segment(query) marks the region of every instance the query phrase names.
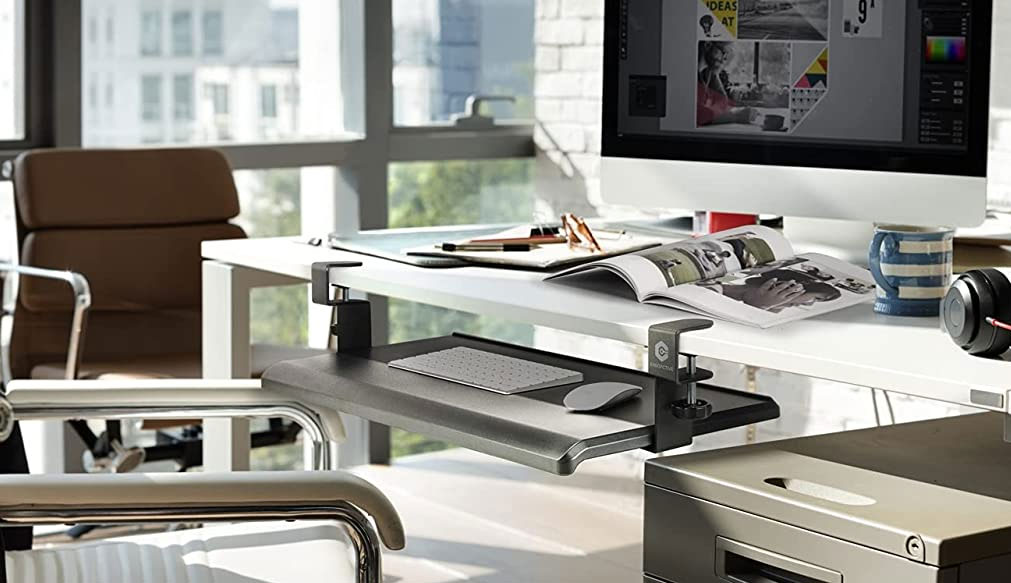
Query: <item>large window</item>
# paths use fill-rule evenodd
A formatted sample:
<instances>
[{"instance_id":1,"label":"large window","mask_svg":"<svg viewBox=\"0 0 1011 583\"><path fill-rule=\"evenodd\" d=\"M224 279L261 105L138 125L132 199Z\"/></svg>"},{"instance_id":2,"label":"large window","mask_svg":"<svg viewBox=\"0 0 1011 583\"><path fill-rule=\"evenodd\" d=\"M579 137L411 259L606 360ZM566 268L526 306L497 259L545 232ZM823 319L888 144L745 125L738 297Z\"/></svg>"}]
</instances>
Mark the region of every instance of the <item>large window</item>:
<instances>
[{"instance_id":1,"label":"large window","mask_svg":"<svg viewBox=\"0 0 1011 583\"><path fill-rule=\"evenodd\" d=\"M235 169L243 209L238 221L251 236L322 236L333 230L482 222L524 221L532 219L533 127L522 123L459 131L447 123L473 93L515 96L517 103L493 103L484 111L503 121L532 118L534 0L81 0L81 10L59 10L61 23L79 17L80 41L57 42L49 28L21 34L19 9L26 0L0 0L0 90L0 141L38 127L39 144L29 138L30 147L122 147L208 144L223 151ZM305 286L256 290L252 296L251 333L256 342L319 345L327 330L325 315L317 319L308 305ZM531 328L393 300L385 325L393 341L461 330L522 342L531 341ZM55 78L25 85L19 58L26 53L44 55L51 49ZM398 432L395 448L402 455L444 446ZM63 98L54 106L47 95L11 99L11 86L17 91L59 91ZM275 466L296 463L302 456L290 449ZM39 40L39 52L24 50L21 36ZM53 131L50 122L64 128L79 120L81 132ZM79 100L80 108L49 109L66 105L66 97ZM43 115L26 118L23 101ZM79 55L81 71L67 67ZM12 157L0 147L0 160Z\"/></svg>"},{"instance_id":2,"label":"large window","mask_svg":"<svg viewBox=\"0 0 1011 583\"><path fill-rule=\"evenodd\" d=\"M252 237L297 236L301 231L300 218L302 171L298 169L267 169L235 172L234 177L239 192L241 213L236 222ZM308 302L305 286L292 286L254 289L251 294L250 319L250 333L253 342L280 345L303 345L307 344L308 316ZM302 468L303 448L300 440L294 444L256 449L251 453L251 465L253 470L293 470ZM253 424L253 431L265 431L265 420L256 420Z\"/></svg>"},{"instance_id":3,"label":"large window","mask_svg":"<svg viewBox=\"0 0 1011 583\"><path fill-rule=\"evenodd\" d=\"M123 43L113 56L85 41L82 60L85 80L95 74L112 79L117 94L130 95L141 79L159 75L170 83L181 74L192 78L194 103L187 108L183 85L176 85L171 92L178 115L169 115L162 132L164 141L193 144L230 142L243 143L289 142L326 140L344 135L345 113L340 86L344 78L339 51L341 33L339 0L220 0L213 2L182 3L169 0L82 0L86 15L111 13L118 36L138 39L136 53ZM84 120L82 131L85 146L130 146L151 141L135 120L148 118L146 109L141 112L118 106ZM276 96L274 104L262 103L262 87L271 86ZM278 122L265 125L261 120L273 111ZM149 99L136 99L146 107ZM228 114L227 125L220 117Z\"/></svg>"},{"instance_id":4,"label":"large window","mask_svg":"<svg viewBox=\"0 0 1011 583\"><path fill-rule=\"evenodd\" d=\"M534 0L394 0L394 117L397 125L421 125L449 120L453 114L463 111L467 96L478 93L514 96L517 100L516 105L492 104L492 113L498 118L532 118Z\"/></svg>"},{"instance_id":5,"label":"large window","mask_svg":"<svg viewBox=\"0 0 1011 583\"><path fill-rule=\"evenodd\" d=\"M399 163L390 166L390 227L413 227L454 224L502 223L531 221L533 217L533 162L529 159ZM502 319L481 316L394 299L390 301L389 313L390 341L399 342L463 332L529 345L533 340L532 326L515 324ZM443 449L452 445L420 435L394 429L391 438L392 456L397 457Z\"/></svg>"},{"instance_id":6,"label":"large window","mask_svg":"<svg viewBox=\"0 0 1011 583\"><path fill-rule=\"evenodd\" d=\"M533 162L529 159L398 163L390 166L390 197L389 226L395 228L464 224L524 222L533 220Z\"/></svg>"},{"instance_id":7,"label":"large window","mask_svg":"<svg viewBox=\"0 0 1011 583\"><path fill-rule=\"evenodd\" d=\"M23 139L25 135L24 128L25 115L24 102L24 57L25 53L24 34L24 14L22 0L0 0L0 141L17 140Z\"/></svg>"}]
</instances>

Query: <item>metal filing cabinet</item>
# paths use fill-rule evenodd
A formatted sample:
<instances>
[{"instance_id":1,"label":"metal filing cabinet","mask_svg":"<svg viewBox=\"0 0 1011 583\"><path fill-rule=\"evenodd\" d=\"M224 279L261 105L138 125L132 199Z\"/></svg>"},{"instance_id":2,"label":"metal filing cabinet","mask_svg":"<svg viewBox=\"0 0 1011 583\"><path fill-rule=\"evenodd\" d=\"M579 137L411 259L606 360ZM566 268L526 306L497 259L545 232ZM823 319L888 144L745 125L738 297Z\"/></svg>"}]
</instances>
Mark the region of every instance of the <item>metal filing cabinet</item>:
<instances>
[{"instance_id":1,"label":"metal filing cabinet","mask_svg":"<svg viewBox=\"0 0 1011 583\"><path fill-rule=\"evenodd\" d=\"M644 555L644 581L648 583L1011 583L1011 445L1003 441L1004 415L990 413L664 458L648 462L646 472Z\"/></svg>"}]
</instances>

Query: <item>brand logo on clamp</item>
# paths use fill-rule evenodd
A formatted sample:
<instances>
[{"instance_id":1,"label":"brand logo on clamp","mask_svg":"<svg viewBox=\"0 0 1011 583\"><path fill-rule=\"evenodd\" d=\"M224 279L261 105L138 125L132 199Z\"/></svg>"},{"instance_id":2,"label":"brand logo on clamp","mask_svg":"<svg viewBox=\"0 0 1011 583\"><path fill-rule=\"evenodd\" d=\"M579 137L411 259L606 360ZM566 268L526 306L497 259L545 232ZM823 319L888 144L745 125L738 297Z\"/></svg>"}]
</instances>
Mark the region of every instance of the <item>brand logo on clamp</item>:
<instances>
[{"instance_id":1,"label":"brand logo on clamp","mask_svg":"<svg viewBox=\"0 0 1011 583\"><path fill-rule=\"evenodd\" d=\"M660 341L655 344L654 351L655 356L661 363L667 361L670 356L670 350L668 345L664 341Z\"/></svg>"}]
</instances>

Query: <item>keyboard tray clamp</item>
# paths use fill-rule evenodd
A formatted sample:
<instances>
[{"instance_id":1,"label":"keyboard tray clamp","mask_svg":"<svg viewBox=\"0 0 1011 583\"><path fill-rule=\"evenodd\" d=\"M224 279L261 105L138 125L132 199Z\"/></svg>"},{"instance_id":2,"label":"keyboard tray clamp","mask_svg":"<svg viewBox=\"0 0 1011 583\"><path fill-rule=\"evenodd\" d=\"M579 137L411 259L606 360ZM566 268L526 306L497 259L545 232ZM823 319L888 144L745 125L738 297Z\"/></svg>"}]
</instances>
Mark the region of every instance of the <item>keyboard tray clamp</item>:
<instances>
[{"instance_id":1,"label":"keyboard tray clamp","mask_svg":"<svg viewBox=\"0 0 1011 583\"><path fill-rule=\"evenodd\" d=\"M681 354L680 341L682 333L705 330L713 326L713 321L702 319L683 319L659 324L650 327L648 335L649 341L648 351L649 373L657 379L656 394L654 401L655 437L652 451L660 452L692 444L693 423L711 417L713 410L712 405L698 396L698 384L713 378L713 372L696 367L696 355ZM680 367L680 356L686 357L686 367Z\"/></svg>"}]
</instances>

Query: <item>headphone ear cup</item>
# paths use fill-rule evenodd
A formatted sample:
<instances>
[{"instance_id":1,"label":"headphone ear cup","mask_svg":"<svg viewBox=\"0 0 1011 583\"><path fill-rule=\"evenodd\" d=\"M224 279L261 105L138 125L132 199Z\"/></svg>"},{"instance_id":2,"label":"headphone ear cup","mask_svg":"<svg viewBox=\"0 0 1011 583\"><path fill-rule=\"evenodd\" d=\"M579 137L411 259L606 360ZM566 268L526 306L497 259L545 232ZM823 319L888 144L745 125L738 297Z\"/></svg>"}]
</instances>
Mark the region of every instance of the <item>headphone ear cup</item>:
<instances>
[{"instance_id":1,"label":"headphone ear cup","mask_svg":"<svg viewBox=\"0 0 1011 583\"><path fill-rule=\"evenodd\" d=\"M1005 275L995 269L982 269L978 272L987 282L992 292L992 309L989 313L999 320L1007 323L1011 317L1011 283ZM989 314L985 312L981 316L982 320L981 325L992 329L994 333L986 352L980 354L986 356L997 356L1007 351L1011 346L1011 332L986 324L985 319Z\"/></svg>"},{"instance_id":2,"label":"headphone ear cup","mask_svg":"<svg viewBox=\"0 0 1011 583\"><path fill-rule=\"evenodd\" d=\"M997 316L995 294L988 278L984 277L980 270L971 270L962 275L954 288L962 286L968 293L968 297L963 298L967 301L964 317L967 336L963 337L959 343L963 349L973 355L980 356L991 356L995 350L994 341L996 337L997 329L985 322L987 316Z\"/></svg>"}]
</instances>

